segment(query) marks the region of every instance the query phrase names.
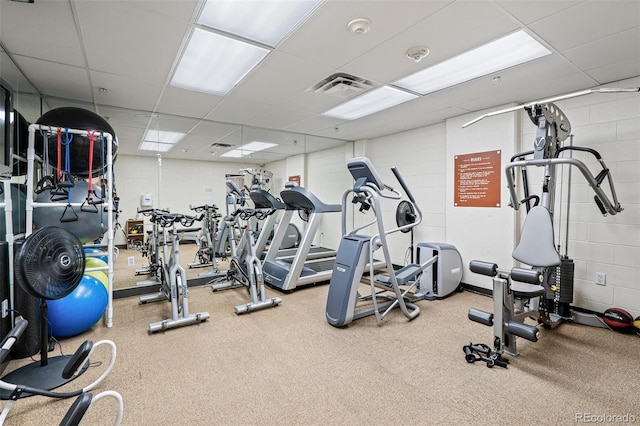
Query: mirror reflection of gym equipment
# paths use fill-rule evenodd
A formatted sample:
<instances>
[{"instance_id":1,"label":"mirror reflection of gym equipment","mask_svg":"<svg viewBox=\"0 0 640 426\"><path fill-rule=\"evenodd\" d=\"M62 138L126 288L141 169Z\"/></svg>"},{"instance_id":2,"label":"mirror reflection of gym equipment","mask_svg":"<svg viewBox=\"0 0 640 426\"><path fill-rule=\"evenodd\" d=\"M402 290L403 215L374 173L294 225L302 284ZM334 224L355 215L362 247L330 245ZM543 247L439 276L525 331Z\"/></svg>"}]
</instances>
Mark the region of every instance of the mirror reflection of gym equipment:
<instances>
[{"instance_id":1,"label":"mirror reflection of gym equipment","mask_svg":"<svg viewBox=\"0 0 640 426\"><path fill-rule=\"evenodd\" d=\"M240 243L236 245L235 239L230 239L232 256L226 276L211 281L211 287L213 292L245 286L251 299L248 303L235 306L235 314L242 314L277 306L282 302L282 298L278 297L267 298L261 260L257 256L255 240L250 226L253 219L263 220L269 216L274 214L276 210L242 209L237 209L232 215L225 218L229 223L229 228L239 227L241 231ZM239 225L239 220L244 221L243 225Z\"/></svg>"},{"instance_id":2,"label":"mirror reflection of gym equipment","mask_svg":"<svg viewBox=\"0 0 640 426\"><path fill-rule=\"evenodd\" d=\"M508 363L503 354L518 355L516 343L518 337L534 342L539 338L538 324L553 329L566 320L598 327L606 327L602 319L595 315L572 310L574 287L574 262L568 256L569 224L572 176L570 166L566 183L559 181L560 165L574 166L581 174L595 194L593 198L595 204L603 216L619 214L623 209L618 200L610 171L599 152L588 147L574 146L570 123L567 117L553 102L559 100L596 93L637 92L638 89L603 88L578 92L490 113L466 123L465 127L487 117L523 109L537 129L533 150L514 155L505 169L506 178L511 200L510 204L516 211L524 203L527 211L519 241L512 254L516 261L528 266L515 267L509 270L490 262L473 260L469 266L472 272L493 277L494 313L472 308L467 313L470 320L492 327L494 331L493 348L471 344L464 347L465 357L470 363L480 360L485 361L490 368L495 365L506 367ZM556 207L556 193L563 183L567 188L565 216L565 239L561 241L562 236L554 230L554 214ZM539 195L530 193L527 167L543 168L543 181ZM585 162L573 157L574 152L590 156L600 168L594 175ZM517 193L515 180L516 170L520 170L522 194ZM537 323L533 325L525 323L526 318L533 318ZM562 145L568 138L570 144ZM563 242L564 254L560 253Z\"/></svg>"},{"instance_id":3,"label":"mirror reflection of gym equipment","mask_svg":"<svg viewBox=\"0 0 640 426\"><path fill-rule=\"evenodd\" d=\"M191 325L206 321L209 317L209 313L205 311L196 313L189 313L189 293L185 270L180 261L180 233L195 231L189 228L197 221L202 219L202 217L171 213L166 213L156 210L152 213L152 222L157 222L163 233L161 266L158 268L161 281L160 291L156 294L141 296L139 300L140 304L144 304L168 300L170 303L171 317L163 320L150 323L148 333L153 333L179 327ZM177 229L178 223L187 228ZM170 243L171 249L167 248Z\"/></svg>"}]
</instances>

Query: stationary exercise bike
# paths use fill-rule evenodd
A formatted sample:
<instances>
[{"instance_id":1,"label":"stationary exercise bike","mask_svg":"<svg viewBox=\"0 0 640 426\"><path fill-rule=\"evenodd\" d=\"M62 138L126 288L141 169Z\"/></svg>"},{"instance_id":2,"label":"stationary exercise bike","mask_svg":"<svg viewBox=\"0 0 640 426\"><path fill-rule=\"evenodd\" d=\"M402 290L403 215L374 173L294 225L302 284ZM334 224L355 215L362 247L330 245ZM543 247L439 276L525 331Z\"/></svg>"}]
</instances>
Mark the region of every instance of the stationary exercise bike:
<instances>
[{"instance_id":1,"label":"stationary exercise bike","mask_svg":"<svg viewBox=\"0 0 640 426\"><path fill-rule=\"evenodd\" d=\"M533 150L515 155L505 169L507 184L510 194L512 207L517 210L524 203L528 211L519 242L511 255L516 261L529 266L504 269L491 262L472 260L468 266L472 272L492 277L494 306L493 314L472 307L467 314L470 320L493 327L494 332L493 349L487 352L486 345L469 345L464 347L467 362L485 361L490 368L495 365L506 367L502 354L517 355L516 338L520 337L533 342L538 341L539 333L537 326L525 323L526 318L530 318L548 328L554 328L564 320L595 326L604 326L597 316L570 310L573 299L573 283L574 263L566 254L561 256L559 245L556 245L553 223L558 166L566 165L576 167L595 193L594 201L603 216L615 215L623 210L617 198L610 171L597 151L590 148L561 144L570 136L571 126L567 117L550 99L491 113L464 125L469 125L485 117L524 108L530 119L537 129ZM526 167L543 167L542 191L540 195L530 195ZM594 175L583 162L574 158L565 158L562 153L580 152L592 156L602 169ZM594 89L556 98L565 99L594 92L638 91L638 89ZM515 181L516 169L520 170L523 183L524 198L518 202ZM478 353L477 347L484 348L484 354ZM609 186L608 194L602 187ZM568 191L571 183L569 174ZM567 228L569 215L567 210ZM567 198L568 211L570 203Z\"/></svg>"},{"instance_id":2,"label":"stationary exercise bike","mask_svg":"<svg viewBox=\"0 0 640 426\"><path fill-rule=\"evenodd\" d=\"M161 260L160 275L161 280L160 291L154 295L140 296L139 304L169 300L171 305L171 318L149 324L148 332L153 333L158 331L190 325L206 321L209 317L209 312L201 312L193 314L189 313L186 271L180 264L179 237L180 232L193 232L193 229L177 229L178 223L188 228L196 221L202 218L180 214L164 213L155 215L156 221L163 231L163 256ZM167 248L170 240L171 251Z\"/></svg>"},{"instance_id":3,"label":"stationary exercise bike","mask_svg":"<svg viewBox=\"0 0 640 426\"><path fill-rule=\"evenodd\" d=\"M169 213L169 210L163 209L145 209L143 210L138 210L139 214L150 217L150 221L152 225L152 230L148 232L148 237L146 242L140 247L140 251L143 257L147 257L150 264L135 271L136 275L141 275L145 274L154 277L158 277L158 270L160 266L159 257L159 227L156 218L163 214Z\"/></svg>"},{"instance_id":4,"label":"stationary exercise bike","mask_svg":"<svg viewBox=\"0 0 640 426\"><path fill-rule=\"evenodd\" d=\"M239 231L236 226L231 227L228 225L235 225L237 222L228 219L236 211L244 206L246 202L246 198L244 193L244 189L239 188L233 180L226 180L227 189L226 210L226 215L223 219L221 225L215 235L214 248L214 256L220 256L224 261L229 253L233 253L231 249L232 245L232 241L238 241L239 237ZM233 207L231 212L229 206Z\"/></svg>"},{"instance_id":5,"label":"stationary exercise bike","mask_svg":"<svg viewBox=\"0 0 640 426\"><path fill-rule=\"evenodd\" d=\"M251 219L263 220L276 211L274 210L238 209L231 215L226 217L227 225L231 230L237 226L238 219L244 221L242 236L237 247L234 239L230 239L232 256L227 276L211 281L212 292L245 286L250 296L250 302L245 304L235 306L235 314L242 314L277 306L283 301L279 296L267 299L261 262L256 252L256 245L253 234L249 226Z\"/></svg>"},{"instance_id":6,"label":"stationary exercise bike","mask_svg":"<svg viewBox=\"0 0 640 426\"><path fill-rule=\"evenodd\" d=\"M218 273L219 271L217 260L214 251L214 246L216 237L218 220L221 216L216 205L211 205L205 204L197 207L189 206L192 211L203 214L202 225L202 233L198 240L199 247L196 253L194 261L188 264L189 268L195 268L209 266L213 267L213 273Z\"/></svg>"}]
</instances>

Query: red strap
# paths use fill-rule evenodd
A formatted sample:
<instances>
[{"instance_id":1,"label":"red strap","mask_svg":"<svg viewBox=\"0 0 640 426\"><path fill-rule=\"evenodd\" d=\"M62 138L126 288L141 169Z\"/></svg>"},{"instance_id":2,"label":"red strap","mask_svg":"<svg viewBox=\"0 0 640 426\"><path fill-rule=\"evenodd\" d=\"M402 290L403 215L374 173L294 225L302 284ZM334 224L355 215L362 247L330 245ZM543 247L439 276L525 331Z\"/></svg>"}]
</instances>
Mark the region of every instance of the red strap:
<instances>
[{"instance_id":1,"label":"red strap","mask_svg":"<svg viewBox=\"0 0 640 426\"><path fill-rule=\"evenodd\" d=\"M59 183L61 176L61 136L62 130L59 126L57 129L57 180Z\"/></svg>"}]
</instances>

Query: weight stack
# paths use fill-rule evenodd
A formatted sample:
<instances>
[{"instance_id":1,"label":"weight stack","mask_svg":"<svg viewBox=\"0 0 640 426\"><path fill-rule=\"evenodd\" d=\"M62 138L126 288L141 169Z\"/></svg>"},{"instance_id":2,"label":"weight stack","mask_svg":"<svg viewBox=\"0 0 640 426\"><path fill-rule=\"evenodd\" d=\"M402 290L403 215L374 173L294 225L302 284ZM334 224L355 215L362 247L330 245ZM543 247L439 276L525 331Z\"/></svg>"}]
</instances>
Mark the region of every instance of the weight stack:
<instances>
[{"instance_id":1,"label":"weight stack","mask_svg":"<svg viewBox=\"0 0 640 426\"><path fill-rule=\"evenodd\" d=\"M571 310L570 305L573 301L574 277L575 264L574 264L573 260L567 257L563 257L560 267L560 291L558 307L558 314L563 317L571 317Z\"/></svg>"},{"instance_id":2,"label":"weight stack","mask_svg":"<svg viewBox=\"0 0 640 426\"><path fill-rule=\"evenodd\" d=\"M551 272L549 274L548 281L551 285L548 287L557 287L555 291L550 288L546 288L545 296L547 303L547 308L550 313L556 313L562 317L571 317L571 311L570 305L573 301L574 277L575 264L572 259L565 256L561 260L561 264L555 268L551 268Z\"/></svg>"},{"instance_id":3,"label":"weight stack","mask_svg":"<svg viewBox=\"0 0 640 426\"><path fill-rule=\"evenodd\" d=\"M30 294L19 285L18 280L14 278L14 308L16 316L20 315L29 322L27 327L20 338L14 344L11 351L13 358L24 358L32 356L39 352L40 348L40 300ZM16 241L14 244L14 258L18 258L17 254L22 246L23 241ZM18 266L14 261L14 276L17 274Z\"/></svg>"}]
</instances>

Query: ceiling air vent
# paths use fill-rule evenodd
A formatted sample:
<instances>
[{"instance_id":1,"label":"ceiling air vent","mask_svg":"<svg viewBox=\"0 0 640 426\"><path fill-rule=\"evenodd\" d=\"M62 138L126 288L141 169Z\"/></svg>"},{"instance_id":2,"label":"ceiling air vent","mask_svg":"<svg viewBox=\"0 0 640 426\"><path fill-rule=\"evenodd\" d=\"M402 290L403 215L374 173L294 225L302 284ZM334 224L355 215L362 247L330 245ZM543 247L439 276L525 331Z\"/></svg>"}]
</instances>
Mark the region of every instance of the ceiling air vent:
<instances>
[{"instance_id":1,"label":"ceiling air vent","mask_svg":"<svg viewBox=\"0 0 640 426\"><path fill-rule=\"evenodd\" d=\"M234 146L236 145L224 143L213 143L209 146L212 148L229 148Z\"/></svg>"},{"instance_id":2,"label":"ceiling air vent","mask_svg":"<svg viewBox=\"0 0 640 426\"><path fill-rule=\"evenodd\" d=\"M310 89L316 93L324 94L341 98L349 98L362 93L373 87L373 82L358 77L343 73L336 73L326 78L315 85Z\"/></svg>"}]
</instances>

